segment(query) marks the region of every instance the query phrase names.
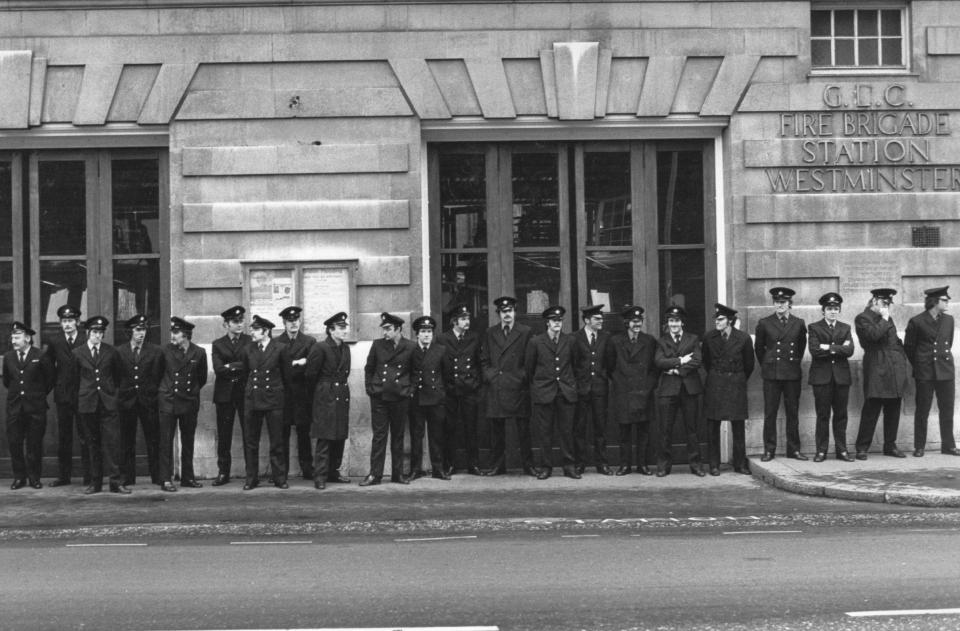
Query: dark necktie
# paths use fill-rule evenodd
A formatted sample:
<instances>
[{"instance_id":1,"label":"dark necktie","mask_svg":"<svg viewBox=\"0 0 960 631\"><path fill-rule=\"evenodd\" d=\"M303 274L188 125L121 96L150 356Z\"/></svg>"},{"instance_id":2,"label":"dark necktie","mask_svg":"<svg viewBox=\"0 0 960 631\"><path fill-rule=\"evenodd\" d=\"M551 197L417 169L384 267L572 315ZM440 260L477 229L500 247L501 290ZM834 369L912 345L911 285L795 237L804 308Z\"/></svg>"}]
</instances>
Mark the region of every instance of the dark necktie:
<instances>
[{"instance_id":1,"label":"dark necktie","mask_svg":"<svg viewBox=\"0 0 960 631\"><path fill-rule=\"evenodd\" d=\"M503 326L504 337L508 337L510 332L510 328L509 326L505 326L504 328Z\"/></svg>"},{"instance_id":2,"label":"dark necktie","mask_svg":"<svg viewBox=\"0 0 960 631\"><path fill-rule=\"evenodd\" d=\"M19 359L19 363L22 367L25 361L25 354L22 350L18 352Z\"/></svg>"},{"instance_id":3,"label":"dark necktie","mask_svg":"<svg viewBox=\"0 0 960 631\"><path fill-rule=\"evenodd\" d=\"M727 341L729 338L729 331L724 331L722 334L724 341Z\"/></svg>"},{"instance_id":4,"label":"dark necktie","mask_svg":"<svg viewBox=\"0 0 960 631\"><path fill-rule=\"evenodd\" d=\"M592 348L595 344L595 334L591 333L589 337L589 344Z\"/></svg>"},{"instance_id":5,"label":"dark necktie","mask_svg":"<svg viewBox=\"0 0 960 631\"><path fill-rule=\"evenodd\" d=\"M68 346L70 346L72 347L74 342L74 338L72 337L68 337Z\"/></svg>"},{"instance_id":6,"label":"dark necktie","mask_svg":"<svg viewBox=\"0 0 960 631\"><path fill-rule=\"evenodd\" d=\"M235 336L237 337L231 337L231 342L234 346L238 343L239 337L240 336Z\"/></svg>"},{"instance_id":7,"label":"dark necktie","mask_svg":"<svg viewBox=\"0 0 960 631\"><path fill-rule=\"evenodd\" d=\"M675 344L679 345L681 337L680 335L674 335L674 338Z\"/></svg>"},{"instance_id":8,"label":"dark necktie","mask_svg":"<svg viewBox=\"0 0 960 631\"><path fill-rule=\"evenodd\" d=\"M134 347L134 352L135 360L139 362L141 348L139 345Z\"/></svg>"},{"instance_id":9,"label":"dark necktie","mask_svg":"<svg viewBox=\"0 0 960 631\"><path fill-rule=\"evenodd\" d=\"M263 352L264 348L264 345L261 343L259 343L258 346L260 352Z\"/></svg>"},{"instance_id":10,"label":"dark necktie","mask_svg":"<svg viewBox=\"0 0 960 631\"><path fill-rule=\"evenodd\" d=\"M463 333L461 333L457 335L457 337L458 343L462 343L463 339Z\"/></svg>"},{"instance_id":11,"label":"dark necktie","mask_svg":"<svg viewBox=\"0 0 960 631\"><path fill-rule=\"evenodd\" d=\"M629 340L631 344L635 344L637 340L637 338L635 337L630 337Z\"/></svg>"},{"instance_id":12,"label":"dark necktie","mask_svg":"<svg viewBox=\"0 0 960 631\"><path fill-rule=\"evenodd\" d=\"M93 348L93 352L92 355L94 360L97 360L99 355L99 345L95 345Z\"/></svg>"},{"instance_id":13,"label":"dark necktie","mask_svg":"<svg viewBox=\"0 0 960 631\"><path fill-rule=\"evenodd\" d=\"M780 324L783 326L785 326L787 322L787 318L783 317L780 318Z\"/></svg>"}]
</instances>

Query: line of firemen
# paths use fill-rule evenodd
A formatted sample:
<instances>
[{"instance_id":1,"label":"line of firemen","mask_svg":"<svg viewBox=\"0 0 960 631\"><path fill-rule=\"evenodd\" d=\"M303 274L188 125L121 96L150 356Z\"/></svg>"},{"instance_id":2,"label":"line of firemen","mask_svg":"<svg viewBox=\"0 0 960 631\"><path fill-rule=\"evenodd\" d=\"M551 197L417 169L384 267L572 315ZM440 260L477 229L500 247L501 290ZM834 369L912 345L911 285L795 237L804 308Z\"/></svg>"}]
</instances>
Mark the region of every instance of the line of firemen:
<instances>
[{"instance_id":1,"label":"line of firemen","mask_svg":"<svg viewBox=\"0 0 960 631\"><path fill-rule=\"evenodd\" d=\"M603 304L582 309L583 327L571 334L562 332L565 308L553 305L542 313L547 330L537 335L516 319L516 300L506 295L493 301L499 321L481 333L471 330L472 315L464 304L447 313L451 329L441 334L431 315L413 321L414 340L403 337L403 320L389 313L381 314L381 338L372 342L363 373L373 431L369 473L359 485L377 485L382 480L388 437L392 459L391 482L405 484L424 475L422 446L426 434L433 478L451 479L458 433L462 435L468 474L493 476L506 472L506 423L515 423L523 472L543 480L553 475L553 443L558 445L563 475L578 480L590 461L603 475L654 474L647 453L655 451L657 477L671 473L673 422L680 416L691 473L720 475L720 421L731 422L734 472L750 474L745 447L748 379L759 361L764 401L763 462L775 458L780 400L786 409L786 456L807 461L801 450L798 415L802 359L808 347L816 417L814 462L826 459L831 427L837 459L852 461L846 443L847 405L851 376L847 359L855 349L850 325L838 320L843 298L833 291L819 298L824 318L808 326L790 312L795 292L787 287L770 289L775 313L758 320L754 340L736 327L737 311L717 303L713 328L701 338L684 330L685 310L673 304L665 312L666 326L659 340L643 331L644 308L630 305L621 311L626 330L613 336L603 330ZM3 356L3 379L7 390L7 429L16 489L28 485L41 489L40 466L48 394L52 389L57 410L59 475L50 486L71 484L73 428L80 438L85 493L99 493L106 475L112 492L127 493L134 480L136 425L142 426L152 483L174 493L173 448L177 428L181 443L180 486L200 488L193 469L193 445L202 388L207 380L207 352L191 342L193 324L171 317L171 343L160 347L144 340L150 323L140 314L125 322L130 341L115 348L101 341L109 321L100 315L85 321L86 340L78 335L79 310L67 304L58 310L62 330L42 352L31 344L34 330L14 322L11 350ZM239 418L245 458L245 491L259 486L259 440L265 423L269 440L270 482L288 489L290 435L296 429L300 471L320 490L329 482L350 482L340 472L349 422L349 321L343 311L325 320L326 338L319 341L301 332L301 308L289 307L280 312L285 332L273 338L274 324L256 314L244 334L244 307L236 306L221 313L227 333L212 344L217 432L218 487L230 481L233 428ZM924 456L927 420L934 395L938 402L942 453L960 455L953 438L954 373L948 287L926 289L925 310L910 320L902 342L889 313L894 289L878 288L853 324L863 351L864 401L856 443L856 459L866 460L880 412L884 413L883 454L904 458L896 443L901 404L911 364L916 385L915 456ZM490 462L481 470L477 437L478 409L490 424ZM609 417L619 426L619 467L607 466L605 430ZM708 424L708 468L705 472L696 429L702 415ZM403 473L403 440L407 425L411 435L410 474ZM651 424L659 420L658 443L651 448ZM586 438L592 429L592 460Z\"/></svg>"}]
</instances>

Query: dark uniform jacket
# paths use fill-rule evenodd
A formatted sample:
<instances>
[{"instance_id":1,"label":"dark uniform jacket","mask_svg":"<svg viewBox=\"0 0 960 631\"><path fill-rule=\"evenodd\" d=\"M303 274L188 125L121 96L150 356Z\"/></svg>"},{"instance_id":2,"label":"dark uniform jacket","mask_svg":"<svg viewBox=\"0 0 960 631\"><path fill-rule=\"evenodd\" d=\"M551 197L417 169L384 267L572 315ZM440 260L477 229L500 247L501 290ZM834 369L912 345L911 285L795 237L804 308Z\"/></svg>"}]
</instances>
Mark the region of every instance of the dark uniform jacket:
<instances>
[{"instance_id":1,"label":"dark uniform jacket","mask_svg":"<svg viewBox=\"0 0 960 631\"><path fill-rule=\"evenodd\" d=\"M658 396L675 396L681 394L681 385L686 386L686 393L692 395L702 393L703 388L699 372L702 361L699 339L695 334L683 332L679 344L674 342L672 335L666 333L658 340L655 358L657 368L661 371L658 392ZM691 361L681 365L680 358L692 353ZM677 369L679 374L667 374L671 369Z\"/></svg>"},{"instance_id":2,"label":"dark uniform jacket","mask_svg":"<svg viewBox=\"0 0 960 631\"><path fill-rule=\"evenodd\" d=\"M936 320L926 311L912 318L908 323L905 334L904 349L913 369L913 375L916 380L942 381L947 380L954 380L955 370L951 352L954 332L954 318L944 313Z\"/></svg>"},{"instance_id":3,"label":"dark uniform jacket","mask_svg":"<svg viewBox=\"0 0 960 631\"><path fill-rule=\"evenodd\" d=\"M462 341L458 339L452 330L442 333L436 340L448 348L452 369L452 380L449 392L451 396L462 395L476 392L480 385L480 335L472 330L468 330L464 333Z\"/></svg>"},{"instance_id":4,"label":"dark uniform jacket","mask_svg":"<svg viewBox=\"0 0 960 631\"><path fill-rule=\"evenodd\" d=\"M809 385L826 385L832 383L840 385L851 385L851 376L848 359L853 353L854 349L850 325L837 321L832 331L825 319L810 324L808 330L809 348L812 359L809 374ZM824 350L819 347L823 344L830 344L829 350Z\"/></svg>"},{"instance_id":5,"label":"dark uniform jacket","mask_svg":"<svg viewBox=\"0 0 960 631\"><path fill-rule=\"evenodd\" d=\"M640 331L635 342L630 343L629 332L612 335L607 346L605 362L610 375L608 409L609 416L619 424L628 424L648 421L654 394L659 378L659 373L655 361L657 342L653 336Z\"/></svg>"},{"instance_id":6,"label":"dark uniform jacket","mask_svg":"<svg viewBox=\"0 0 960 631\"><path fill-rule=\"evenodd\" d=\"M530 386L530 398L534 404L550 404L561 395L567 402L574 403L578 400L578 383L583 379L582 364L574 338L571 334L559 333L556 344L551 340L547 332L532 337L527 346L525 362L525 368Z\"/></svg>"},{"instance_id":7,"label":"dark uniform jacket","mask_svg":"<svg viewBox=\"0 0 960 631\"><path fill-rule=\"evenodd\" d=\"M704 391L704 418L716 420L744 420L749 417L748 408L747 382L755 367L754 350L750 336L744 332L731 327L729 338L725 340L721 332L714 329L704 335L701 350L703 366L707 373Z\"/></svg>"},{"instance_id":8,"label":"dark uniform jacket","mask_svg":"<svg viewBox=\"0 0 960 631\"><path fill-rule=\"evenodd\" d=\"M285 390L289 382L290 364L286 346L271 339L262 352L257 342L252 341L246 346L242 355L246 374L244 407L245 411L259 411L283 409L285 401Z\"/></svg>"},{"instance_id":9,"label":"dark uniform jacket","mask_svg":"<svg viewBox=\"0 0 960 631\"><path fill-rule=\"evenodd\" d=\"M606 361L607 349L610 339L610 334L602 330L596 333L596 341L592 347L589 343L589 338L585 329L581 328L572 335L577 347L577 356L580 364L579 369L581 377L578 382L578 395L607 396L609 388Z\"/></svg>"},{"instance_id":10,"label":"dark uniform jacket","mask_svg":"<svg viewBox=\"0 0 960 631\"><path fill-rule=\"evenodd\" d=\"M68 403L75 402L76 390L76 384L73 380L76 374L73 365L74 359L72 354L74 349L84 345L86 336L79 331L75 336L72 346L68 344L65 334L61 331L54 335L46 348L45 354L55 373L54 399L55 403Z\"/></svg>"},{"instance_id":11,"label":"dark uniform jacket","mask_svg":"<svg viewBox=\"0 0 960 631\"><path fill-rule=\"evenodd\" d=\"M54 370L49 358L33 345L27 349L24 363L20 364L17 350L11 350L4 354L2 361L3 383L7 391L6 401L8 418L18 410L25 414L40 414L48 408L46 398L54 384Z\"/></svg>"},{"instance_id":12,"label":"dark uniform jacket","mask_svg":"<svg viewBox=\"0 0 960 631\"><path fill-rule=\"evenodd\" d=\"M138 360L129 342L123 344L117 347L117 351L120 357L122 368L120 383L120 404L122 409L128 409L139 403L147 407L155 407L157 403L159 385L163 375L164 367L163 355L160 347L155 344L143 341Z\"/></svg>"},{"instance_id":13,"label":"dark uniform jacket","mask_svg":"<svg viewBox=\"0 0 960 631\"><path fill-rule=\"evenodd\" d=\"M243 349L251 342L251 337L246 334L240 334L236 344L231 343L229 334L214 341L211 349L213 368L215 375L213 398L214 403L223 403L241 399L244 394L246 377L244 371L244 364L242 358Z\"/></svg>"},{"instance_id":14,"label":"dark uniform jacket","mask_svg":"<svg viewBox=\"0 0 960 631\"><path fill-rule=\"evenodd\" d=\"M307 362L305 377L308 384L313 390L311 437L315 439L336 440L344 440L348 437L350 393L348 381L351 368L351 349L344 343L339 345L328 335L327 338L311 346Z\"/></svg>"},{"instance_id":15,"label":"dark uniform jacket","mask_svg":"<svg viewBox=\"0 0 960 631\"><path fill-rule=\"evenodd\" d=\"M383 401L399 401L412 396L414 386L412 368L413 354L416 347L415 343L405 338L400 338L395 346L393 342L381 338L373 341L365 367L365 388L368 395L380 397Z\"/></svg>"},{"instance_id":16,"label":"dark uniform jacket","mask_svg":"<svg viewBox=\"0 0 960 631\"><path fill-rule=\"evenodd\" d=\"M480 355L482 378L485 389L486 414L487 418L525 417L529 415L529 399L527 389L527 375L524 367L527 346L532 334L531 329L525 325L514 322L508 337L504 337L501 325L497 324L489 328L482 337Z\"/></svg>"},{"instance_id":17,"label":"dark uniform jacket","mask_svg":"<svg viewBox=\"0 0 960 631\"><path fill-rule=\"evenodd\" d=\"M113 346L100 342L98 358L94 361L89 345L85 343L73 350L75 382L77 389L77 412L82 413L96 413L99 403L103 404L105 410L116 412L119 408L119 385L122 369L118 352Z\"/></svg>"},{"instance_id":18,"label":"dark uniform jacket","mask_svg":"<svg viewBox=\"0 0 960 631\"><path fill-rule=\"evenodd\" d=\"M789 314L786 324L782 325L775 313L759 320L756 327L755 344L755 354L760 363L761 378L771 380L802 380L801 362L807 343L807 330L803 319Z\"/></svg>"},{"instance_id":19,"label":"dark uniform jacket","mask_svg":"<svg viewBox=\"0 0 960 631\"><path fill-rule=\"evenodd\" d=\"M317 342L315 338L302 332L298 333L295 340L291 341L289 335L284 332L272 340L287 346L288 362L292 362L299 359L307 358L312 347ZM288 393L302 400L309 401L312 391L309 387L305 378L306 366L293 366L288 364Z\"/></svg>"},{"instance_id":20,"label":"dark uniform jacket","mask_svg":"<svg viewBox=\"0 0 960 631\"><path fill-rule=\"evenodd\" d=\"M180 347L170 344L164 345L161 350L163 361L163 372L158 390L159 412L178 415L197 414L200 406L200 390L206 384L208 369L206 351L191 342L186 351L181 351Z\"/></svg>"},{"instance_id":21,"label":"dark uniform jacket","mask_svg":"<svg viewBox=\"0 0 960 631\"><path fill-rule=\"evenodd\" d=\"M452 362L448 348L442 344L435 342L431 343L425 353L419 343L415 343L416 347L413 353L414 400L416 405L423 406L439 405L444 403L447 390L452 383Z\"/></svg>"},{"instance_id":22,"label":"dark uniform jacket","mask_svg":"<svg viewBox=\"0 0 960 631\"><path fill-rule=\"evenodd\" d=\"M896 327L892 319L884 320L880 314L873 312L869 307L855 317L855 328L859 342L864 351L862 366L863 370L864 396L868 398L900 398L904 394L908 378L908 362L901 341L897 335Z\"/></svg>"}]
</instances>

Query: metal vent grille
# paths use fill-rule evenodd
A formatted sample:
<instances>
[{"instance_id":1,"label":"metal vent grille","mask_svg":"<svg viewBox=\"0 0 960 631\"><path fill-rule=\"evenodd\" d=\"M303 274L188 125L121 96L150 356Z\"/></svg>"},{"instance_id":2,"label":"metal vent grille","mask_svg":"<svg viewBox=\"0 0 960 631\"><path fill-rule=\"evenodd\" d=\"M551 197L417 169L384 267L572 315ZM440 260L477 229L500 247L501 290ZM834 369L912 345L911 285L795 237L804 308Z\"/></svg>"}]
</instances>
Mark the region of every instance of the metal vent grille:
<instances>
[{"instance_id":1,"label":"metal vent grille","mask_svg":"<svg viewBox=\"0 0 960 631\"><path fill-rule=\"evenodd\" d=\"M941 242L940 235L940 228L927 226L914 226L912 229L912 243L913 247L925 248L930 247L939 247Z\"/></svg>"}]
</instances>

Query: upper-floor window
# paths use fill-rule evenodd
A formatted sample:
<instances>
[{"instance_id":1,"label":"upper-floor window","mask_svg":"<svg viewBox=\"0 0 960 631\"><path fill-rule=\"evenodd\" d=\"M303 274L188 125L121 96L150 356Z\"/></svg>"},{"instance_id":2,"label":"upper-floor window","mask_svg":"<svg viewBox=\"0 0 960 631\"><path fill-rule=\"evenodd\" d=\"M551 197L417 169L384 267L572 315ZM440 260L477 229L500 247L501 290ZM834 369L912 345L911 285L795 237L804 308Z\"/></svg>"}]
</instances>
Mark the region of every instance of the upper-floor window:
<instances>
[{"instance_id":1,"label":"upper-floor window","mask_svg":"<svg viewBox=\"0 0 960 631\"><path fill-rule=\"evenodd\" d=\"M814 69L906 69L906 11L903 6L881 6L850 8L814 8L811 12L811 45L812 65Z\"/></svg>"}]
</instances>

